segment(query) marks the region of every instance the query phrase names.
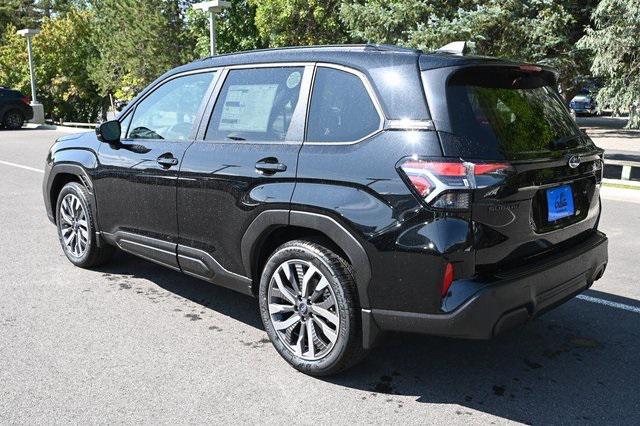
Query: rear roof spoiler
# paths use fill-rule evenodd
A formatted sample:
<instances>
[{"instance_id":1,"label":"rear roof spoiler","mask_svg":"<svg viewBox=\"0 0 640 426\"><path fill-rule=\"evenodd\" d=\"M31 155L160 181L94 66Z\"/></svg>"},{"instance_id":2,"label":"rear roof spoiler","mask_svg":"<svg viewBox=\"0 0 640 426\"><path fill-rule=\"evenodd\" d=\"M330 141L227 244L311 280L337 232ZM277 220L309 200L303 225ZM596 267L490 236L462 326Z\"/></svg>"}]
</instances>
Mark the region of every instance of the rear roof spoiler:
<instances>
[{"instance_id":1,"label":"rear roof spoiler","mask_svg":"<svg viewBox=\"0 0 640 426\"><path fill-rule=\"evenodd\" d=\"M443 46L436 50L436 52L443 53L454 54L463 56L470 53L474 53L475 49L475 42L460 41L456 41L447 44Z\"/></svg>"}]
</instances>

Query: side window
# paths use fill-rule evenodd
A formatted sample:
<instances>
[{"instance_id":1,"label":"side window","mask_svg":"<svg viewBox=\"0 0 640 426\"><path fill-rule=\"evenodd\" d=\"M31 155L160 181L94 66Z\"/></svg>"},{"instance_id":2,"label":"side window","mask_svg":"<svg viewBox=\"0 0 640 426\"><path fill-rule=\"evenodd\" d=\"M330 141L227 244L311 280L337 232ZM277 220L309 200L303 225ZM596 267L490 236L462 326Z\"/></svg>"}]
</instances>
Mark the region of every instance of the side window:
<instances>
[{"instance_id":1,"label":"side window","mask_svg":"<svg viewBox=\"0 0 640 426\"><path fill-rule=\"evenodd\" d=\"M175 78L161 85L137 105L129 126L128 139L153 139L184 140L188 139L199 108L205 94L216 72L207 72Z\"/></svg>"},{"instance_id":2,"label":"side window","mask_svg":"<svg viewBox=\"0 0 640 426\"><path fill-rule=\"evenodd\" d=\"M356 75L340 70L324 67L318 67L316 73L310 106L307 130L307 140L311 142L350 142L358 140L370 134L379 128L380 117L361 79Z\"/></svg>"},{"instance_id":3,"label":"side window","mask_svg":"<svg viewBox=\"0 0 640 426\"><path fill-rule=\"evenodd\" d=\"M300 89L304 67L276 67L270 68L239 69L230 71L221 90L212 113L205 137L206 140L225 141L286 141L293 115L300 98Z\"/></svg>"}]
</instances>

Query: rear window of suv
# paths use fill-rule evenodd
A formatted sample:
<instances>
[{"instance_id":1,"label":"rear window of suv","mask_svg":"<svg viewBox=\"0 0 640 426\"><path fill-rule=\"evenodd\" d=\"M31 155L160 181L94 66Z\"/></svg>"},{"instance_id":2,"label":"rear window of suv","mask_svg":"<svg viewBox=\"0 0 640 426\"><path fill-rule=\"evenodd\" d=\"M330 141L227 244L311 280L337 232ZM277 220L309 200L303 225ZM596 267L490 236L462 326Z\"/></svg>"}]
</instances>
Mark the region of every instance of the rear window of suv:
<instances>
[{"instance_id":1,"label":"rear window of suv","mask_svg":"<svg viewBox=\"0 0 640 426\"><path fill-rule=\"evenodd\" d=\"M473 68L457 72L449 80L446 91L452 135L444 135L443 144L456 144L456 154L470 158L502 158L513 159L572 148L590 143L583 136L553 85L553 76L545 71L524 71L517 68Z\"/></svg>"}]
</instances>

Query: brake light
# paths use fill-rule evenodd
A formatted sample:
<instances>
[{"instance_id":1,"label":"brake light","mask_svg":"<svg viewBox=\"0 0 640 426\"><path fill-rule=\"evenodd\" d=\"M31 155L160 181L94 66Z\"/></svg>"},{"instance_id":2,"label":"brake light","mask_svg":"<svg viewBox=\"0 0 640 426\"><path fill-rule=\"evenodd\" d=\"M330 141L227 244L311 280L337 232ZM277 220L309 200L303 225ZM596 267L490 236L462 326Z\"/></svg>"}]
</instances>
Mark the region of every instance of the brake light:
<instances>
[{"instance_id":1,"label":"brake light","mask_svg":"<svg viewBox=\"0 0 640 426\"><path fill-rule=\"evenodd\" d=\"M542 68L540 66L532 65L522 65L518 67L520 68L519 69L526 72L538 72L542 71Z\"/></svg>"},{"instance_id":2,"label":"brake light","mask_svg":"<svg viewBox=\"0 0 640 426\"><path fill-rule=\"evenodd\" d=\"M31 100L30 96L25 96L20 99L20 100L27 105L30 105Z\"/></svg>"},{"instance_id":3,"label":"brake light","mask_svg":"<svg viewBox=\"0 0 640 426\"><path fill-rule=\"evenodd\" d=\"M441 290L441 295L442 297L446 296L452 283L454 279L454 268L452 263L447 263L444 274L443 279Z\"/></svg>"},{"instance_id":4,"label":"brake light","mask_svg":"<svg viewBox=\"0 0 640 426\"><path fill-rule=\"evenodd\" d=\"M427 159L410 158L401 163L399 167L403 174L407 177L413 188L431 207L452 210L466 210L470 208L471 202L471 190L487 187L502 183L507 175L514 169L507 163L501 162L473 162L457 160Z\"/></svg>"}]
</instances>

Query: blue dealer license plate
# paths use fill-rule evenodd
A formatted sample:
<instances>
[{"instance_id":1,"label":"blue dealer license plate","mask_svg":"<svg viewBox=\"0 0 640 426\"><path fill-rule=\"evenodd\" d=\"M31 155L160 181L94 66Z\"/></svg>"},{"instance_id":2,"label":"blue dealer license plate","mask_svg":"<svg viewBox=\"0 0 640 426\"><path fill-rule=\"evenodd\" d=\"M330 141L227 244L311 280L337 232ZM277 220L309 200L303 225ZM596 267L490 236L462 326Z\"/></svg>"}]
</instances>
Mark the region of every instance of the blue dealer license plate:
<instances>
[{"instance_id":1,"label":"blue dealer license plate","mask_svg":"<svg viewBox=\"0 0 640 426\"><path fill-rule=\"evenodd\" d=\"M575 211L572 190L570 185L564 185L547 190L548 217L548 221L552 222L570 216L574 215Z\"/></svg>"}]
</instances>

